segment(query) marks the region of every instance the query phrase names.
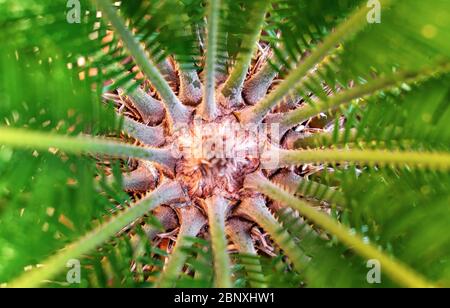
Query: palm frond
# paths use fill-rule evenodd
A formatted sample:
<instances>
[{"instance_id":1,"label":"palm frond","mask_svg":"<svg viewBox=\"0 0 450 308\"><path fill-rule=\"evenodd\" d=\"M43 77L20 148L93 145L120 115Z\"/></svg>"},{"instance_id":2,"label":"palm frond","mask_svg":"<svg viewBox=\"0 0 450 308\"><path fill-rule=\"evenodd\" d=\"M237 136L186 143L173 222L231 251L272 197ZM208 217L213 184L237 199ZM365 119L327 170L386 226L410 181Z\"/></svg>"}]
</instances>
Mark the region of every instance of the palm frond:
<instances>
[{"instance_id":1,"label":"palm frond","mask_svg":"<svg viewBox=\"0 0 450 308\"><path fill-rule=\"evenodd\" d=\"M430 287L433 285L425 280L421 275L416 273L393 258L386 255L375 247L367 243L357 235L353 234L345 227L341 225L328 216L319 212L304 202L294 198L288 193L279 188L263 177L256 174L247 178L247 187L256 187L262 192L277 200L281 201L285 204L297 210L313 222L322 227L358 253L369 259L376 259L380 261L387 274L395 281L409 287Z\"/></svg>"},{"instance_id":2,"label":"palm frond","mask_svg":"<svg viewBox=\"0 0 450 308\"><path fill-rule=\"evenodd\" d=\"M227 288L231 287L231 282L229 270L230 268L230 262L227 253L227 248L225 226L225 221L226 213L228 210L229 205L225 199L219 196L205 200L208 214L208 219L210 227L211 239L214 259L215 275L215 287Z\"/></svg>"},{"instance_id":3,"label":"palm frond","mask_svg":"<svg viewBox=\"0 0 450 308\"><path fill-rule=\"evenodd\" d=\"M281 131L284 132L296 125L322 112L332 111L345 104L349 103L355 99L362 99L367 96L382 90L387 90L399 84L416 82L437 74L447 73L450 68L449 62L442 65L434 65L430 72L430 67L423 68L419 71L400 72L374 80L365 84L343 91L329 98L325 96L322 101L315 102L309 105L290 112L280 118Z\"/></svg>"},{"instance_id":4,"label":"palm frond","mask_svg":"<svg viewBox=\"0 0 450 308\"><path fill-rule=\"evenodd\" d=\"M196 237L205 224L207 222L200 213L198 209L194 207L185 207L178 210L180 214L181 225L176 244L161 275L156 284L160 287L169 287L175 284L182 270L188 256L184 251L189 248L195 243L188 238ZM188 221L193 223L188 224Z\"/></svg>"},{"instance_id":5,"label":"palm frond","mask_svg":"<svg viewBox=\"0 0 450 308\"><path fill-rule=\"evenodd\" d=\"M294 70L286 77L282 84L279 85L276 90L269 94L266 98L250 109L247 112L239 115L240 120L244 123L261 122L263 118L277 102L290 92L291 90L308 72L311 69L319 62L329 54L336 44L341 43L345 40L350 38L352 34L354 34L362 30L366 24L366 16L369 11L369 7L363 7L358 9L344 22L339 25L334 32L325 38L321 45L316 49ZM387 5L391 0L382 1L383 5Z\"/></svg>"},{"instance_id":6,"label":"palm frond","mask_svg":"<svg viewBox=\"0 0 450 308\"><path fill-rule=\"evenodd\" d=\"M213 0L209 2L207 43L206 52L206 63L205 67L206 75L206 82L205 86L204 99L201 106L201 111L200 111L205 119L215 119L217 115L217 109L215 92L216 78L216 69L218 46L218 34L220 14L220 0Z\"/></svg>"},{"instance_id":7,"label":"palm frond","mask_svg":"<svg viewBox=\"0 0 450 308\"><path fill-rule=\"evenodd\" d=\"M64 268L68 260L76 259L96 248L129 224L141 217L158 205L183 198L184 194L181 189L178 183L174 182L162 186L137 204L129 208L125 211L112 219L108 222L94 230L84 238L66 248L59 253L51 257L44 263L42 267L36 269L32 272L28 273L14 281L8 286L13 287L34 287L38 286L47 279L51 278Z\"/></svg>"},{"instance_id":8,"label":"palm frond","mask_svg":"<svg viewBox=\"0 0 450 308\"><path fill-rule=\"evenodd\" d=\"M290 235L283 229L281 225L265 205L264 199L259 197L252 199L245 199L238 209L239 213L244 215L259 224L265 230L269 233L276 243L285 253L293 264L297 271L303 270L308 262L308 257L296 244Z\"/></svg>"},{"instance_id":9,"label":"palm frond","mask_svg":"<svg viewBox=\"0 0 450 308\"><path fill-rule=\"evenodd\" d=\"M76 137L60 136L62 135L41 133L19 129L7 128L0 128L1 135L0 140L2 144L16 148L40 149L46 151L52 148L56 151L61 150L74 154L90 153L95 154L103 154L121 157L132 157L157 162L169 168L169 170L174 168L175 160L171 153L170 149L164 149L135 146L115 141L108 140L104 138L83 136Z\"/></svg>"},{"instance_id":10,"label":"palm frond","mask_svg":"<svg viewBox=\"0 0 450 308\"><path fill-rule=\"evenodd\" d=\"M354 169L335 176L340 179L349 210L342 214L342 220L351 225L354 229L384 248L401 260L403 260L441 286L449 285L448 275L449 271L448 263L444 261L448 255L448 247L449 239L446 233L440 232L444 222L448 220L449 213L448 204L448 174L405 169L400 171L390 170L377 171L373 170L367 172L358 177L358 181L354 182L355 174ZM429 238L435 239L430 243Z\"/></svg>"},{"instance_id":11,"label":"palm frond","mask_svg":"<svg viewBox=\"0 0 450 308\"><path fill-rule=\"evenodd\" d=\"M422 168L445 172L450 169L450 156L445 152L440 153L436 152L393 151L380 150L334 149L328 149L322 150L300 150L296 151L290 150L274 150L265 155L279 157L279 164L282 166L300 165L304 163L328 163L332 164L341 163L358 163L364 165L393 166L400 167Z\"/></svg>"},{"instance_id":12,"label":"palm frond","mask_svg":"<svg viewBox=\"0 0 450 308\"><path fill-rule=\"evenodd\" d=\"M246 22L254 28L249 32L242 36L241 50L238 54L232 70L228 78L225 82L221 90L223 97L224 95L222 104L229 105L240 105L242 102L242 93L243 87L251 61L255 44L259 39L264 21L270 1L266 0L262 1L250 1L246 5L245 9L249 20Z\"/></svg>"},{"instance_id":13,"label":"palm frond","mask_svg":"<svg viewBox=\"0 0 450 308\"><path fill-rule=\"evenodd\" d=\"M357 146L362 143L365 147L376 148L439 151L447 151L449 142L448 131L444 127L448 120L449 115L448 108L448 76L443 76L411 87L404 85L401 89L383 93L377 96L369 98L367 102L358 105L352 104L345 113L348 120L344 128L336 128L318 135L298 139L298 144L307 147L315 147L335 145L342 145ZM350 120L350 113L353 113L353 121Z\"/></svg>"},{"instance_id":14,"label":"palm frond","mask_svg":"<svg viewBox=\"0 0 450 308\"><path fill-rule=\"evenodd\" d=\"M111 22L112 26L125 45L136 62L155 87L165 103L173 124L185 123L189 120L190 114L189 110L184 106L172 90L169 85L160 72L154 62L146 54L143 48L132 34L116 11L109 0L96 0L95 2L99 8Z\"/></svg>"}]
</instances>

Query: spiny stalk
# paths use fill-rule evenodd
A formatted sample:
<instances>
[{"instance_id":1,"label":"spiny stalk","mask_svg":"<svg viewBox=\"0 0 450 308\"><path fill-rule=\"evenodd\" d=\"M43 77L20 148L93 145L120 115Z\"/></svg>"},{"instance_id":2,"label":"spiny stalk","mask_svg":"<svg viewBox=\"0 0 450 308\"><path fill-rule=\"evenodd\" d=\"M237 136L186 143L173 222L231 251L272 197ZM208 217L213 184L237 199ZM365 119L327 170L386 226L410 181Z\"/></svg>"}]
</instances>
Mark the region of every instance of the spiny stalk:
<instances>
[{"instance_id":1,"label":"spiny stalk","mask_svg":"<svg viewBox=\"0 0 450 308\"><path fill-rule=\"evenodd\" d=\"M263 274L261 265L257 257L258 255L253 242L250 232L252 227L252 223L243 221L238 218L232 218L227 222L226 229L228 235L240 254L240 258L245 259L244 265L248 274L250 286L253 288L264 288L268 287Z\"/></svg>"},{"instance_id":2,"label":"spiny stalk","mask_svg":"<svg viewBox=\"0 0 450 308\"><path fill-rule=\"evenodd\" d=\"M338 191L333 188L323 184L310 180L304 178L298 175L291 171L287 171L276 175L272 180L279 185L283 187L283 189L295 195L296 194L308 198L316 198L320 200L341 205L345 204L345 199L341 192Z\"/></svg>"},{"instance_id":3,"label":"spiny stalk","mask_svg":"<svg viewBox=\"0 0 450 308\"><path fill-rule=\"evenodd\" d=\"M250 22L253 26L252 31L244 36L242 42L243 42L241 48L244 50L238 55L237 60L228 78L224 84L221 93L223 97L222 105L229 107L238 106L242 104L242 92L244 83L251 61L256 42L259 40L267 9L271 1L267 0L261 0L255 3L257 4L252 9Z\"/></svg>"},{"instance_id":4,"label":"spiny stalk","mask_svg":"<svg viewBox=\"0 0 450 308\"><path fill-rule=\"evenodd\" d=\"M393 141L403 145L411 143L413 141L401 136L403 129L400 127L388 127L389 133L389 139L384 136L377 136L371 137L367 140L363 139L365 130L356 128L348 129L336 129L332 131L326 131L306 136L297 136L292 142L294 146L288 149L297 149L301 148L305 149L326 147L332 145L345 145L350 148L360 145L369 145L375 142L380 142L380 145L386 141L392 142Z\"/></svg>"},{"instance_id":5,"label":"spiny stalk","mask_svg":"<svg viewBox=\"0 0 450 308\"><path fill-rule=\"evenodd\" d=\"M205 201L208 214L208 218L214 259L215 275L215 286L219 288L230 288L232 285L231 281L230 264L229 258L227 252L227 245L225 229L225 218L229 205L223 197L215 196L210 198Z\"/></svg>"},{"instance_id":6,"label":"spiny stalk","mask_svg":"<svg viewBox=\"0 0 450 308\"><path fill-rule=\"evenodd\" d=\"M366 16L371 9L365 6L360 7L349 19L338 26L335 31L325 38L321 45L308 56L295 70L291 72L277 88L256 105L236 114L241 122L246 124L253 123L259 124L270 110L292 90L296 85L308 72L311 69L324 58L328 55L331 50L334 49L337 44L345 41L355 34L362 30L367 24ZM380 0L382 8L387 8L392 0Z\"/></svg>"},{"instance_id":7,"label":"spiny stalk","mask_svg":"<svg viewBox=\"0 0 450 308\"><path fill-rule=\"evenodd\" d=\"M407 287L414 287L418 288L425 287L434 287L431 283L427 281L419 274L415 272L394 258L386 254L371 244L365 242L360 236L355 234L348 228L337 222L329 216L318 211L306 203L294 197L271 182L259 173L255 173L247 177L246 182L246 186L260 191L266 195L285 204L285 205L297 210L299 213L331 234L335 236L346 245L365 258L379 260L386 273L396 282Z\"/></svg>"},{"instance_id":8,"label":"spiny stalk","mask_svg":"<svg viewBox=\"0 0 450 308\"><path fill-rule=\"evenodd\" d=\"M407 82L414 82L423 80L442 73L450 71L450 63L445 63L438 66L433 66L425 67L415 71L401 71L391 75L375 79L367 83L341 92L333 96L327 100L320 101L313 105L305 106L279 116L280 122L280 129L282 135L284 133L289 129L322 112L334 110L343 105L352 102L352 100L370 95L382 90L387 90L399 84Z\"/></svg>"},{"instance_id":9,"label":"spiny stalk","mask_svg":"<svg viewBox=\"0 0 450 308\"><path fill-rule=\"evenodd\" d=\"M190 69L192 70L186 70L179 67L180 90L179 97L182 102L186 105L193 106L197 106L201 102L203 95L203 86L200 80L196 70Z\"/></svg>"},{"instance_id":10,"label":"spiny stalk","mask_svg":"<svg viewBox=\"0 0 450 308\"><path fill-rule=\"evenodd\" d=\"M168 148L161 148L140 147L99 137L91 137L85 136L72 137L65 135L59 135L51 133L37 132L24 129L20 129L7 127L0 127L0 144L6 145L15 148L47 151L51 148L56 148L62 151L72 154L92 154L109 155L127 158L127 157L138 158L159 163L172 170L175 166L176 159L172 156L172 150Z\"/></svg>"},{"instance_id":11,"label":"spiny stalk","mask_svg":"<svg viewBox=\"0 0 450 308\"><path fill-rule=\"evenodd\" d=\"M165 116L165 111L162 103L152 97L143 90L141 88L137 88L137 89L127 94L131 101L138 111L142 118L145 124L150 125L157 125L161 123ZM124 93L126 91L120 90Z\"/></svg>"},{"instance_id":12,"label":"spiny stalk","mask_svg":"<svg viewBox=\"0 0 450 308\"><path fill-rule=\"evenodd\" d=\"M80 258L108 240L125 227L150 211L158 205L181 200L186 197L178 182L170 182L162 185L155 191L113 218L76 242L66 247L58 253L45 261L42 266L24 274L8 285L8 287L15 288L31 288L40 286L47 280L53 277L62 271L66 266L67 260Z\"/></svg>"},{"instance_id":13,"label":"spiny stalk","mask_svg":"<svg viewBox=\"0 0 450 308\"><path fill-rule=\"evenodd\" d=\"M278 43L276 48L282 48L278 51L272 51L272 55L266 61L258 71L246 81L244 85L243 96L246 103L250 105L254 105L261 101L265 97L275 78L284 66L283 61L278 57L287 58L284 46L280 43ZM277 104L277 108L280 112L284 112L294 107L301 97L297 92L299 92L295 90L286 95L282 102ZM303 58L304 54L300 57Z\"/></svg>"},{"instance_id":14,"label":"spiny stalk","mask_svg":"<svg viewBox=\"0 0 450 308\"><path fill-rule=\"evenodd\" d=\"M156 186L159 180L159 174L152 162L140 161L137 169L129 173L124 174L122 177L122 187L124 191L131 192L137 192L144 193L153 190ZM113 182L115 178L114 175L109 175L107 179L109 183Z\"/></svg>"},{"instance_id":15,"label":"spiny stalk","mask_svg":"<svg viewBox=\"0 0 450 308\"><path fill-rule=\"evenodd\" d=\"M180 228L175 246L172 251L163 272L159 278L155 286L165 288L173 286L181 272L187 257L183 250L191 246L192 242L188 240L191 237L196 237L206 223L206 220L199 210L194 206L184 206L177 209L177 213L179 214Z\"/></svg>"},{"instance_id":16,"label":"spiny stalk","mask_svg":"<svg viewBox=\"0 0 450 308\"><path fill-rule=\"evenodd\" d=\"M212 120L216 118L217 114L217 107L215 94L216 78L216 70L218 39L218 33L220 14L220 10L221 0L210 0L208 6L208 19L206 60L205 69L206 73L203 99L199 111L203 118L207 120Z\"/></svg>"},{"instance_id":17,"label":"spiny stalk","mask_svg":"<svg viewBox=\"0 0 450 308\"><path fill-rule=\"evenodd\" d=\"M278 150L272 150L272 153L265 154L279 157L279 166L285 166L300 165L306 163L326 163L330 164L343 163L355 163L365 165L373 165L407 167L428 169L446 172L450 170L450 154L446 153L431 152L398 151L378 150L338 149L296 150Z\"/></svg>"},{"instance_id":18,"label":"spiny stalk","mask_svg":"<svg viewBox=\"0 0 450 308\"><path fill-rule=\"evenodd\" d=\"M318 148L332 144L335 140L337 144L355 142L357 139L358 132L355 128L350 130L341 130L325 131L305 136L301 134L295 136L291 144L294 145L288 149L295 149L304 148L302 149L314 148Z\"/></svg>"},{"instance_id":19,"label":"spiny stalk","mask_svg":"<svg viewBox=\"0 0 450 308\"><path fill-rule=\"evenodd\" d=\"M181 102L172 90L164 78L155 65L146 54L144 49L137 41L130 31L126 28L125 23L120 16L119 16L109 0L91 0L96 3L98 7L110 21L115 31L122 40L137 64L146 76L151 82L162 98L170 115L171 121L169 124L170 128L174 124L187 123L190 118L190 112Z\"/></svg>"},{"instance_id":20,"label":"spiny stalk","mask_svg":"<svg viewBox=\"0 0 450 308\"><path fill-rule=\"evenodd\" d=\"M125 116L124 119L124 123L123 128L126 133L147 145L157 147L162 146L165 142L164 128L160 126L152 127L141 123L130 118Z\"/></svg>"},{"instance_id":21,"label":"spiny stalk","mask_svg":"<svg viewBox=\"0 0 450 308\"><path fill-rule=\"evenodd\" d=\"M153 217L157 219L161 226L164 233L168 230L172 230L177 228L179 224L179 220L177 215L175 211L171 207L167 205L163 205L156 208L152 213ZM150 240L154 240L154 239L161 230L158 230L158 228L148 227L152 225L145 225L144 228L147 236Z\"/></svg>"},{"instance_id":22,"label":"spiny stalk","mask_svg":"<svg viewBox=\"0 0 450 308\"><path fill-rule=\"evenodd\" d=\"M278 74L278 71L274 68L272 63L273 57L267 61L258 72L257 72L244 84L243 97L246 103L250 105L254 105L264 98L273 81Z\"/></svg>"},{"instance_id":23,"label":"spiny stalk","mask_svg":"<svg viewBox=\"0 0 450 308\"><path fill-rule=\"evenodd\" d=\"M164 77L169 83L169 85L173 88L178 88L180 82L178 78L174 68L171 62L170 58L166 58L156 64L158 69Z\"/></svg>"},{"instance_id":24,"label":"spiny stalk","mask_svg":"<svg viewBox=\"0 0 450 308\"><path fill-rule=\"evenodd\" d=\"M244 199L236 211L236 214L238 214L248 218L254 221L270 234L273 239L284 251L290 260L294 265L297 271L302 271L309 261L309 259L294 241L291 235L287 233L265 205L264 199L260 196L253 198L248 198ZM246 188L251 188L247 184Z\"/></svg>"}]
</instances>

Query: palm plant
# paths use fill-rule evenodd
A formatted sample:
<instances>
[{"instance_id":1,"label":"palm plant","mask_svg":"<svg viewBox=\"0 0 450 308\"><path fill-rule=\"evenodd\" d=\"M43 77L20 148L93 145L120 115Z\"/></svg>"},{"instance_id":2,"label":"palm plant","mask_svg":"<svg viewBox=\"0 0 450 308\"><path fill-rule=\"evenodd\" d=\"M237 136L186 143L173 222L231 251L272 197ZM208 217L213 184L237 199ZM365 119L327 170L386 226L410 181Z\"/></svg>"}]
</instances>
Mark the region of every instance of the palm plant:
<instances>
[{"instance_id":1,"label":"palm plant","mask_svg":"<svg viewBox=\"0 0 450 308\"><path fill-rule=\"evenodd\" d=\"M450 101L450 6L448 1L392 0L368 1L290 0L132 0L114 4L108 0L43 2L31 0L25 4L7 0L0 3L1 46L0 57L0 283L8 287L108 286L199 287L358 287L383 286L426 287L450 285L449 183ZM73 285L66 279L67 267L75 259L81 263L80 281ZM381 284L369 284L367 260L381 265ZM370 23L369 15L380 13L381 23ZM223 142L233 155L223 155ZM79 22L69 23L68 15Z\"/></svg>"}]
</instances>

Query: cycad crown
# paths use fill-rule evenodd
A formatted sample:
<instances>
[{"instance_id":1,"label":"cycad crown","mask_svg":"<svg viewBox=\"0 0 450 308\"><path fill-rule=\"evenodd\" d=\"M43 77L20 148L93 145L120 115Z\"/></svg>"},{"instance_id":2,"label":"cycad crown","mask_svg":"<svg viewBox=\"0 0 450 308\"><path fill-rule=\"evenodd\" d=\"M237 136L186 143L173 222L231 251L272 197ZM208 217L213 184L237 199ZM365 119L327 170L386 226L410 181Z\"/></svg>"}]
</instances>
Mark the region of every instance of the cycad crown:
<instances>
[{"instance_id":1,"label":"cycad crown","mask_svg":"<svg viewBox=\"0 0 450 308\"><path fill-rule=\"evenodd\" d=\"M450 281L448 220L450 155L449 104L450 7L447 1L381 0L374 7L362 0L329 1L285 0L203 0L127 1L114 6L110 0L82 1L81 24L69 24L60 14L64 1L47 4L32 0L27 6L9 1L0 4L1 37L6 46L0 52L0 121L0 282L9 287L32 286L278 287L369 286L378 279L369 279L366 264L380 264L383 273L382 286L448 286ZM64 273L67 263L80 260L80 280L71 280ZM381 23L370 24L372 14L381 15Z\"/></svg>"}]
</instances>

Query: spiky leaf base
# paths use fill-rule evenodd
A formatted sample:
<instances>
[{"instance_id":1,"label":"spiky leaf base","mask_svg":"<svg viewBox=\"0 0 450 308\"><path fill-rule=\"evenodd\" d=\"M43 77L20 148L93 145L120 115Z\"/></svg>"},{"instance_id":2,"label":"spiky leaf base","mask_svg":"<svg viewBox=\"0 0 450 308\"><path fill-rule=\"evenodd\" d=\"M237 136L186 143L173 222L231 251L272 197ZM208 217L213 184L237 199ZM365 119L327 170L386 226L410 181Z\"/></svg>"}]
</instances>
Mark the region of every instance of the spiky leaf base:
<instances>
[{"instance_id":1,"label":"spiky leaf base","mask_svg":"<svg viewBox=\"0 0 450 308\"><path fill-rule=\"evenodd\" d=\"M245 105L233 104L221 104L219 98L217 103L218 117L208 121L201 117L201 98L196 99L196 104L187 99L189 89L198 89L199 78L196 78L197 72L189 72L190 78L183 78L186 74L177 70L177 65L169 67L174 70L167 76L180 76L179 80L171 83L174 92L180 95L179 98L192 114L189 122L171 121L159 116L159 121L148 121L149 118L156 118L154 113L148 110L160 110L159 98L151 88L147 93L142 88L128 95L111 93L105 96L109 99L114 98L119 112L126 117L125 123L135 122L132 130L125 128L125 133L132 136L142 145L169 149L172 156L166 160L174 163L156 165L152 163L135 162L136 169L124 177L123 185L126 192L144 194L155 187L155 182L162 182L164 178L178 182L186 192L185 200L159 208L153 213L161 222L166 231L158 236L154 232L149 235L152 239L170 237L173 242L167 249L175 245L182 235L209 237L209 226L205 223L208 216L208 206L215 206L211 198L221 197L226 204L225 213L226 230L232 242L228 249L246 253L274 256L274 247L253 215L248 214L241 204L263 203L265 210L259 214L263 218L279 210L280 205L267 199L267 206L263 196L244 183L246 176L252 173L262 171L267 177L271 177L284 188L291 190L295 189L299 175L298 168L281 169L277 167L276 157L271 157L271 148L286 147L286 142L281 143L277 123L273 121L257 125L242 125L235 113L244 111L255 103L241 98ZM270 88L276 74L272 74L272 78L262 80L263 85L247 82L240 96L245 93L263 97ZM295 103L283 101L273 110L288 110L301 104L300 98L296 98ZM141 137L150 135L157 136L163 143L148 142L148 138ZM217 97L223 97L222 86L219 81L216 87ZM305 166L302 172L311 174L316 171L315 167ZM186 226L197 226L194 231L186 231ZM252 75L248 73L247 80L255 80ZM194 79L195 85L184 84ZM252 93L261 89L265 93ZM258 63L259 54L253 62ZM199 96L197 91L191 96ZM194 211L186 211L191 206ZM276 222L272 216L270 223Z\"/></svg>"}]
</instances>

